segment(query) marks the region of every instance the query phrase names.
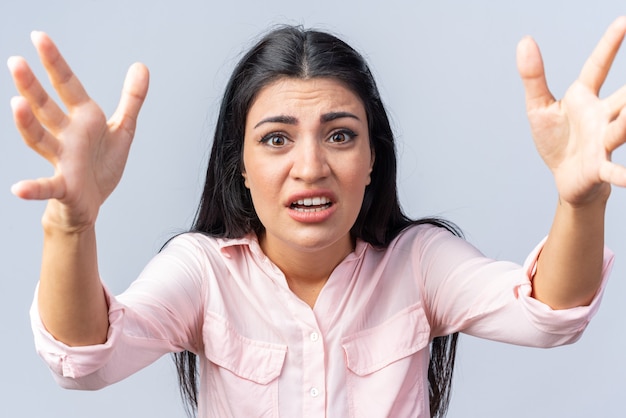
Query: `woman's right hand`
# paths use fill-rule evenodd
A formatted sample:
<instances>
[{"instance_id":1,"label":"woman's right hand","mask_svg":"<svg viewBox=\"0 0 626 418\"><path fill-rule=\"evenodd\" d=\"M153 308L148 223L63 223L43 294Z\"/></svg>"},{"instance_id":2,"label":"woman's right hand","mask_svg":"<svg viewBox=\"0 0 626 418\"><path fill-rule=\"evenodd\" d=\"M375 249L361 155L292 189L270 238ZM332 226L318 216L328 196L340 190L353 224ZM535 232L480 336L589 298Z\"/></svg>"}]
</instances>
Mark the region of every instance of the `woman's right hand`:
<instances>
[{"instance_id":1,"label":"woman's right hand","mask_svg":"<svg viewBox=\"0 0 626 418\"><path fill-rule=\"evenodd\" d=\"M67 113L50 97L35 76L26 61L20 57L12 57L7 61L10 71L20 96L13 98L11 102L15 123L26 144L53 165L54 173L51 177L20 181L12 187L12 193L24 199L50 200L44 217L44 221L69 231L76 231L93 226L101 205L114 189L121 178L135 131L137 117L148 90L149 76L147 68L141 64L132 65L127 74L119 104L114 114L108 121L99 106L91 99L50 38L42 32L33 32L31 38L53 86L66 108Z\"/></svg>"}]
</instances>

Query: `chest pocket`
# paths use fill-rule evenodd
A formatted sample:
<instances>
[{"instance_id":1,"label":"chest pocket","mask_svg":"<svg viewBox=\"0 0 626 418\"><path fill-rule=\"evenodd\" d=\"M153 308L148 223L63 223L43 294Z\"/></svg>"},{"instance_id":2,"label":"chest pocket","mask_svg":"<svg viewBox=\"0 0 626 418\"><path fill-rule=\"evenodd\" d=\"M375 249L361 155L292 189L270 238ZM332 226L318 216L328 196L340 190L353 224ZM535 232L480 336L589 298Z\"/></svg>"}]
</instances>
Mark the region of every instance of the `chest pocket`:
<instances>
[{"instance_id":1,"label":"chest pocket","mask_svg":"<svg viewBox=\"0 0 626 418\"><path fill-rule=\"evenodd\" d=\"M243 336L221 317L208 313L203 328L204 353L209 361L209 369L202 378L207 385L205 390L209 391L207 409L222 417L278 417L278 380L284 364L287 351L286 345L254 340Z\"/></svg>"},{"instance_id":2,"label":"chest pocket","mask_svg":"<svg viewBox=\"0 0 626 418\"><path fill-rule=\"evenodd\" d=\"M341 342L344 352L347 371L346 380L350 417L380 417L397 416L416 417L427 416L428 406L427 375L429 355L428 347L430 335L430 327L421 304L417 304L401 311L383 323L373 328L366 329L343 338Z\"/></svg>"}]
</instances>

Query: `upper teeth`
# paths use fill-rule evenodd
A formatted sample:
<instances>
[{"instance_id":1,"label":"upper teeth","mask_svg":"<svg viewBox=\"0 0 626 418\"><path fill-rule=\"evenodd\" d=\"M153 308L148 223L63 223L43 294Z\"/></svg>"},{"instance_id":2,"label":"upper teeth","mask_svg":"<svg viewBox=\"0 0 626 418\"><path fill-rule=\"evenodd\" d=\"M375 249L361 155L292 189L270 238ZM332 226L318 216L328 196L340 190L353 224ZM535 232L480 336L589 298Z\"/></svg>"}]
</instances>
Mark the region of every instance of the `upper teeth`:
<instances>
[{"instance_id":1,"label":"upper teeth","mask_svg":"<svg viewBox=\"0 0 626 418\"><path fill-rule=\"evenodd\" d=\"M330 200L325 197L315 197L311 198L307 198L298 200L297 203L299 205L309 206L326 204L330 202Z\"/></svg>"}]
</instances>

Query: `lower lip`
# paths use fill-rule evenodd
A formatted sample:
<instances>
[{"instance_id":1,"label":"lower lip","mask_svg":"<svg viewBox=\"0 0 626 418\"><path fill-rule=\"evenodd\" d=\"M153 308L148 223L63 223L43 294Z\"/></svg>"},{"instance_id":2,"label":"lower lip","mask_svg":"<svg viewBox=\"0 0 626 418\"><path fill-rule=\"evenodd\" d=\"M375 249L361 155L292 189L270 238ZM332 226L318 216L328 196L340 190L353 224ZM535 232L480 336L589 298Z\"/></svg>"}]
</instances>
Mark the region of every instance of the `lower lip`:
<instances>
[{"instance_id":1,"label":"lower lip","mask_svg":"<svg viewBox=\"0 0 626 418\"><path fill-rule=\"evenodd\" d=\"M326 221L336 210L336 206L334 204L330 206L321 210L315 211L300 211L292 208L288 208L288 212L291 218L299 222L306 223L318 223Z\"/></svg>"}]
</instances>

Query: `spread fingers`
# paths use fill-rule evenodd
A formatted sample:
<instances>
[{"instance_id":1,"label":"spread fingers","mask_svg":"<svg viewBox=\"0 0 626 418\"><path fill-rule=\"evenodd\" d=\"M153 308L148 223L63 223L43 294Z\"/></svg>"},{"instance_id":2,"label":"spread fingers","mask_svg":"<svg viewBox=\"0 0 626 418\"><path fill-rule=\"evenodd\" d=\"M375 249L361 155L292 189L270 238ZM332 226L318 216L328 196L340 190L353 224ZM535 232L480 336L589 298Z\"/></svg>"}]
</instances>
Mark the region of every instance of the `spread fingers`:
<instances>
[{"instance_id":1,"label":"spread fingers","mask_svg":"<svg viewBox=\"0 0 626 418\"><path fill-rule=\"evenodd\" d=\"M59 141L44 128L35 116L27 100L22 97L15 97L11 100L11 104L14 120L17 127L26 144L51 163L55 162L59 151L60 145Z\"/></svg>"}]
</instances>

